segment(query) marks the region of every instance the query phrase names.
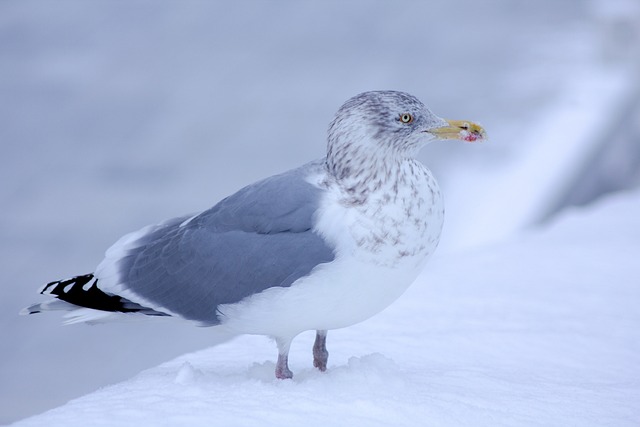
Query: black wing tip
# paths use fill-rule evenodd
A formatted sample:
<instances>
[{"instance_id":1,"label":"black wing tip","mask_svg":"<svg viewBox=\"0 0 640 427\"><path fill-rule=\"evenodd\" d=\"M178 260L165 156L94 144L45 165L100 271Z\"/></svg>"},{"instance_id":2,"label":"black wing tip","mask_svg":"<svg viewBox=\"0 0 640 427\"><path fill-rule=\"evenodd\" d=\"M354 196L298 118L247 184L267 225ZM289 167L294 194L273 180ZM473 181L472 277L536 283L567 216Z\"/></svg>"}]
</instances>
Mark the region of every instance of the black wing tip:
<instances>
[{"instance_id":1,"label":"black wing tip","mask_svg":"<svg viewBox=\"0 0 640 427\"><path fill-rule=\"evenodd\" d=\"M39 307L39 304L36 305L24 308L18 313L19 315L24 316L34 314L41 313L41 311L40 309L36 309L35 307Z\"/></svg>"},{"instance_id":2,"label":"black wing tip","mask_svg":"<svg viewBox=\"0 0 640 427\"><path fill-rule=\"evenodd\" d=\"M51 295L58 299L69 303L79 307L84 307L101 311L125 313L138 313L153 316L169 316L168 314L160 312L131 301L118 295L109 294L101 290L98 286L98 279L91 273L64 280L50 282L44 286L40 293ZM40 306L36 305L22 311L29 310L32 311L24 314L31 314L39 312Z\"/></svg>"},{"instance_id":3,"label":"black wing tip","mask_svg":"<svg viewBox=\"0 0 640 427\"><path fill-rule=\"evenodd\" d=\"M54 296L58 299L80 307L84 307L98 310L114 312L129 312L140 311L136 308L128 308L124 303L129 302L120 296L107 294L97 287L98 280L92 273L73 277L68 279L50 282L44 286L40 293Z\"/></svg>"},{"instance_id":4,"label":"black wing tip","mask_svg":"<svg viewBox=\"0 0 640 427\"><path fill-rule=\"evenodd\" d=\"M75 276L69 279L50 282L48 283L40 290L40 294L49 294L60 298L64 294L68 292L65 288L70 285L74 286L72 287L78 286L82 287L91 281L95 276L91 273L83 275Z\"/></svg>"}]
</instances>

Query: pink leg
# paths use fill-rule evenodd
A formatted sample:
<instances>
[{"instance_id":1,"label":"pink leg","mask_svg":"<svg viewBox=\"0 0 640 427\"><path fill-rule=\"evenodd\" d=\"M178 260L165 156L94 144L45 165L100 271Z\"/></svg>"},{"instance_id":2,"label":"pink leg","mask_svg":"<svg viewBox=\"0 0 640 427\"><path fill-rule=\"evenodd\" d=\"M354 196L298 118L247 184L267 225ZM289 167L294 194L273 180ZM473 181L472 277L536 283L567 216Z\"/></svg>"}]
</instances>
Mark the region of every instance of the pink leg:
<instances>
[{"instance_id":1,"label":"pink leg","mask_svg":"<svg viewBox=\"0 0 640 427\"><path fill-rule=\"evenodd\" d=\"M314 358L313 363L314 367L318 368L322 372L326 371L328 358L329 354L326 348L326 344L327 330L318 330L317 332L315 341L313 347L313 356Z\"/></svg>"},{"instance_id":2,"label":"pink leg","mask_svg":"<svg viewBox=\"0 0 640 427\"><path fill-rule=\"evenodd\" d=\"M293 375L288 366L288 356L291 340L276 338L278 349L278 358L275 370L275 374L276 378L281 379L291 379Z\"/></svg>"}]
</instances>

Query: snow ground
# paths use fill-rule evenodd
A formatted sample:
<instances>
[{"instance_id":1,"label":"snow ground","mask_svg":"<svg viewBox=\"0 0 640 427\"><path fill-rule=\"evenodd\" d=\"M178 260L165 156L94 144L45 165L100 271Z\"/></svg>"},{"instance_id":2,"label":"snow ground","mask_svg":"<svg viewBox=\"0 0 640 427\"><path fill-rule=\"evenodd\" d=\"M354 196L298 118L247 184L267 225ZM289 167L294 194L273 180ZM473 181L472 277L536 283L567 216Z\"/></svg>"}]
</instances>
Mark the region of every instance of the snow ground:
<instances>
[{"instance_id":1,"label":"snow ground","mask_svg":"<svg viewBox=\"0 0 640 427\"><path fill-rule=\"evenodd\" d=\"M636 426L640 424L640 268L640 191L616 195L590 208L570 211L549 225L495 245L437 257L404 296L385 311L362 324L329 333L330 360L328 373L319 373L311 367L311 332L295 340L289 361L296 376L291 382L273 379L275 346L265 338L247 336L179 358L146 371L127 381L104 388L58 408L13 424L17 427L38 426L133 425L316 426L339 425L393 426Z\"/></svg>"}]
</instances>

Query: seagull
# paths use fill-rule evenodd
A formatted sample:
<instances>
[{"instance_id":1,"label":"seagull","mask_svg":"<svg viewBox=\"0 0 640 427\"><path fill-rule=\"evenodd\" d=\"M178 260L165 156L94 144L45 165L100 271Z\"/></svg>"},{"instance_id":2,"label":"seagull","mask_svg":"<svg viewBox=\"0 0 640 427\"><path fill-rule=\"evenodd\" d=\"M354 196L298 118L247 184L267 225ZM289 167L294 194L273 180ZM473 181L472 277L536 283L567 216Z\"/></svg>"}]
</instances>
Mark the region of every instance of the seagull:
<instances>
[{"instance_id":1,"label":"seagull","mask_svg":"<svg viewBox=\"0 0 640 427\"><path fill-rule=\"evenodd\" d=\"M51 310L64 310L69 323L94 323L122 316L174 317L217 328L233 335L250 334L274 337L278 351L275 375L280 380L294 377L287 363L290 345L295 336L307 330L317 331L312 350L314 367L325 372L329 355L326 346L327 331L361 323L390 305L410 286L438 245L444 218L443 198L433 174L415 157L421 147L434 140L480 141L487 138L484 129L474 122L440 119L413 95L396 91L369 91L353 97L340 107L328 128L327 157L248 185L202 213L171 219L126 235L109 248L94 273L48 283L40 292L56 298L23 309L21 315Z\"/></svg>"}]
</instances>

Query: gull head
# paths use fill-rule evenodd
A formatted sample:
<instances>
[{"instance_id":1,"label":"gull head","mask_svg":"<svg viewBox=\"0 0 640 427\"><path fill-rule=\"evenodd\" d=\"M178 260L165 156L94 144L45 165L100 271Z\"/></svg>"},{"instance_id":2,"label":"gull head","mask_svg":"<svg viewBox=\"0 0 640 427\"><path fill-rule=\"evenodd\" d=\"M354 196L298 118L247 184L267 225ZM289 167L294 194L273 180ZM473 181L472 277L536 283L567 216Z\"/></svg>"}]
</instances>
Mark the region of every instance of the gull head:
<instances>
[{"instance_id":1,"label":"gull head","mask_svg":"<svg viewBox=\"0 0 640 427\"><path fill-rule=\"evenodd\" d=\"M395 91L372 91L359 94L345 102L338 111L329 126L328 137L327 164L339 175L352 171L354 166L369 159L377 163L386 159L393 161L415 156L421 147L434 140L460 140L470 142L481 141L486 138L486 133L481 126L470 121L460 120L445 120L435 115L417 98L407 93Z\"/></svg>"}]
</instances>

